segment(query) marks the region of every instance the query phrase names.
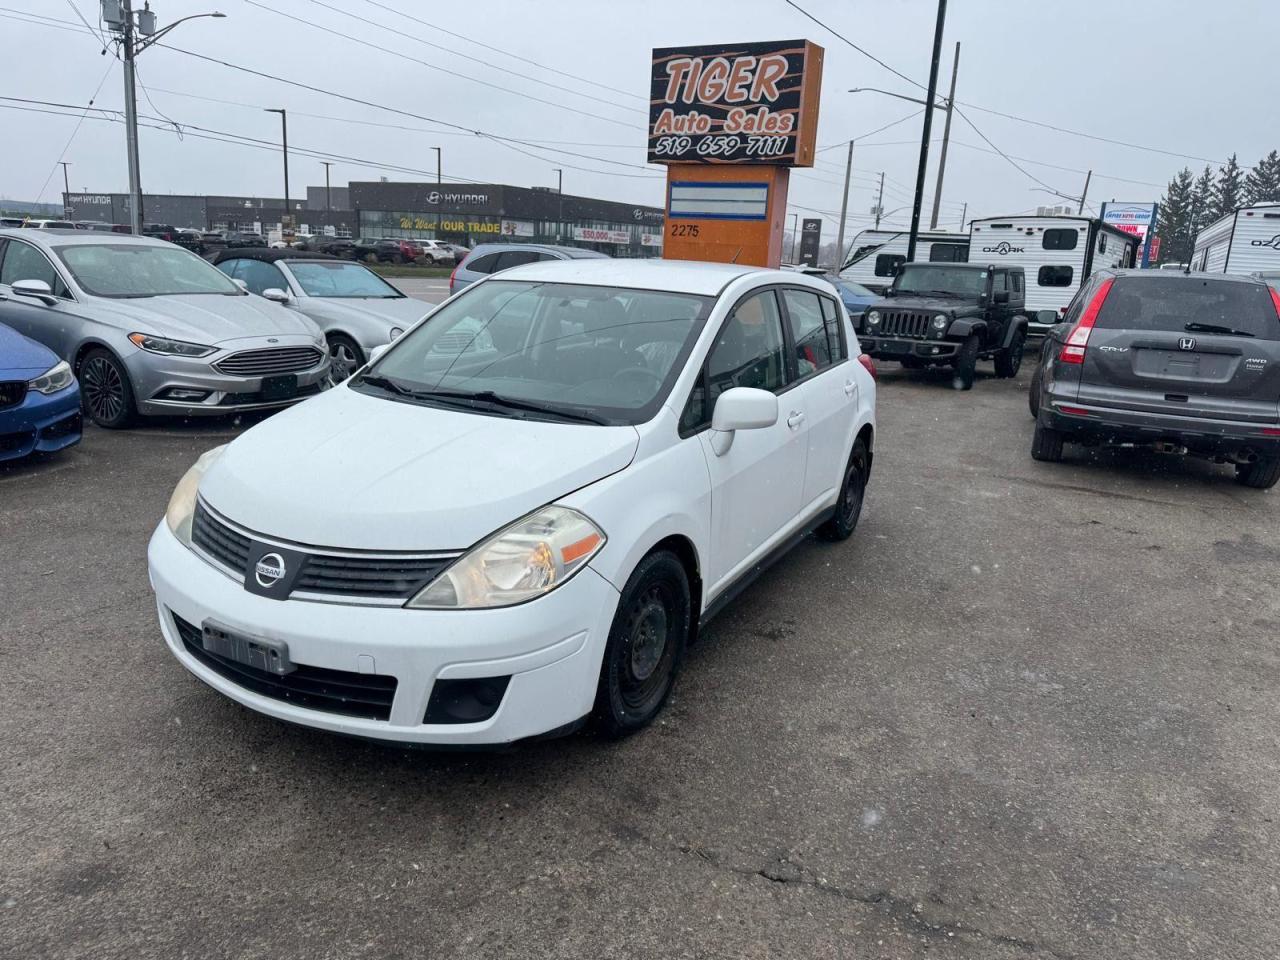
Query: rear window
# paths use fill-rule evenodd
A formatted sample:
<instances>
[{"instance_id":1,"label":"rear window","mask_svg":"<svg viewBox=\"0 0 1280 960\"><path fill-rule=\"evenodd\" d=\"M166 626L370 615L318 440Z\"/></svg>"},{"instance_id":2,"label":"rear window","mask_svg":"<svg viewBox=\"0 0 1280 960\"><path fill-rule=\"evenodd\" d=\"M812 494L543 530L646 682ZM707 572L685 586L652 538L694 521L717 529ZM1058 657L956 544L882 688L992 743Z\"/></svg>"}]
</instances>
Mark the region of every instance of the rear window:
<instances>
[{"instance_id":1,"label":"rear window","mask_svg":"<svg viewBox=\"0 0 1280 960\"><path fill-rule=\"evenodd\" d=\"M1204 326L1219 326L1269 340L1280 340L1280 321L1266 285L1197 278L1118 278L1104 303L1095 324L1100 328L1185 333L1188 324L1201 325L1200 333L1213 333Z\"/></svg>"},{"instance_id":2,"label":"rear window","mask_svg":"<svg viewBox=\"0 0 1280 960\"><path fill-rule=\"evenodd\" d=\"M488 254L472 260L468 260L464 265L465 270L471 272L487 274L492 273L496 266L499 254Z\"/></svg>"}]
</instances>

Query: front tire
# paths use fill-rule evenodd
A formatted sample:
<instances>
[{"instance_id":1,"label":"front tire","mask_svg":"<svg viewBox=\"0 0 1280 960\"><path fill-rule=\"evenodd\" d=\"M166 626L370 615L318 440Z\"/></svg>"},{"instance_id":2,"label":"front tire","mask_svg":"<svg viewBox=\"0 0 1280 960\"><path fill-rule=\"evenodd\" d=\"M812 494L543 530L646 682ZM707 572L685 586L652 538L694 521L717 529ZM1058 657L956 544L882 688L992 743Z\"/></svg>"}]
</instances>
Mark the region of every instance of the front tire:
<instances>
[{"instance_id":1,"label":"front tire","mask_svg":"<svg viewBox=\"0 0 1280 960\"><path fill-rule=\"evenodd\" d=\"M1025 329L1019 329L1014 334L1008 347L998 352L995 358L995 370L998 377L1008 379L1016 376L1022 363L1026 336Z\"/></svg>"},{"instance_id":2,"label":"front tire","mask_svg":"<svg viewBox=\"0 0 1280 960\"><path fill-rule=\"evenodd\" d=\"M976 374L976 366L979 349L979 339L977 335L969 335L963 342L953 363L954 367L953 387L957 390L966 391L972 388Z\"/></svg>"},{"instance_id":3,"label":"front tire","mask_svg":"<svg viewBox=\"0 0 1280 960\"><path fill-rule=\"evenodd\" d=\"M661 550L647 555L633 572L621 594L604 653L593 714L597 726L607 737L623 737L644 728L657 716L670 696L692 626L692 597L687 574L681 561L672 552Z\"/></svg>"},{"instance_id":4,"label":"front tire","mask_svg":"<svg viewBox=\"0 0 1280 960\"><path fill-rule=\"evenodd\" d=\"M134 393L126 370L123 365L110 351L100 348L91 350L83 359L77 372L81 387L83 410L96 424L106 429L122 429L131 425L136 416Z\"/></svg>"},{"instance_id":5,"label":"front tire","mask_svg":"<svg viewBox=\"0 0 1280 960\"><path fill-rule=\"evenodd\" d=\"M837 502L835 514L814 530L818 538L830 542L838 542L849 538L855 530L862 507L870 469L870 457L864 442L860 436L855 441Z\"/></svg>"},{"instance_id":6,"label":"front tire","mask_svg":"<svg viewBox=\"0 0 1280 960\"><path fill-rule=\"evenodd\" d=\"M1237 464L1236 469L1236 481L1244 486L1256 489L1271 489L1280 479L1280 459L1262 459L1250 464Z\"/></svg>"},{"instance_id":7,"label":"front tire","mask_svg":"<svg viewBox=\"0 0 1280 960\"><path fill-rule=\"evenodd\" d=\"M341 333L331 334L327 339L331 363L331 375L335 383L343 382L360 367L365 363L364 353L358 344L350 337Z\"/></svg>"}]
</instances>

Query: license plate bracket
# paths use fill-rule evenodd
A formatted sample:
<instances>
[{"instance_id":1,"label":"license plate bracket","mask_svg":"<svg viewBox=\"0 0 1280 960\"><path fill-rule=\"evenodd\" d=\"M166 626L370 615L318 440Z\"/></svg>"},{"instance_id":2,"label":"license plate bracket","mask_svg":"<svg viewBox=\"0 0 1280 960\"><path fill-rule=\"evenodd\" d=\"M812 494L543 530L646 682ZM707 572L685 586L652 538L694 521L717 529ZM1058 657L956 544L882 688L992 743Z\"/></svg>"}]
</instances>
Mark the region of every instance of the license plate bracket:
<instances>
[{"instance_id":1,"label":"license plate bracket","mask_svg":"<svg viewBox=\"0 0 1280 960\"><path fill-rule=\"evenodd\" d=\"M296 667L289 658L288 645L283 641L247 636L206 619L202 626L201 639L203 648L208 652L252 668L282 676L295 671Z\"/></svg>"},{"instance_id":2,"label":"license plate bracket","mask_svg":"<svg viewBox=\"0 0 1280 960\"><path fill-rule=\"evenodd\" d=\"M262 379L261 393L263 400L268 401L290 399L296 396L298 392L298 379L296 374L289 374L266 377Z\"/></svg>"}]
</instances>

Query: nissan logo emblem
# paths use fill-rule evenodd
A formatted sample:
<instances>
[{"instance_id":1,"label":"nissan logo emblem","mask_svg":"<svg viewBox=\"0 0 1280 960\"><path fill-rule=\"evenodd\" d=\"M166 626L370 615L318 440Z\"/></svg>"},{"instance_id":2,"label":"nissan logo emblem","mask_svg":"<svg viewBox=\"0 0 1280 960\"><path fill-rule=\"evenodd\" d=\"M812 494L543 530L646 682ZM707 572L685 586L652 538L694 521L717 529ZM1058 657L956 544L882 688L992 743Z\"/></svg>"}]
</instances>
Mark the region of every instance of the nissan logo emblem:
<instances>
[{"instance_id":1,"label":"nissan logo emblem","mask_svg":"<svg viewBox=\"0 0 1280 960\"><path fill-rule=\"evenodd\" d=\"M286 567L283 557L277 553L269 553L262 556L255 565L254 572L257 583L264 588L269 588L285 577Z\"/></svg>"}]
</instances>

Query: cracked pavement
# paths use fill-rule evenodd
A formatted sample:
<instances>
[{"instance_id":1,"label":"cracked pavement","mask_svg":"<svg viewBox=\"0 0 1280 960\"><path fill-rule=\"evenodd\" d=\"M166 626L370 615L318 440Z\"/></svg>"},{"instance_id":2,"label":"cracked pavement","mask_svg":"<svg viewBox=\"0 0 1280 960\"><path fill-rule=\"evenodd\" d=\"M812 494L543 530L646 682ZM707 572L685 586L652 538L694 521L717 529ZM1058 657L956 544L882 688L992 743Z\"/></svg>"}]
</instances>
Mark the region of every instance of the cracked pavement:
<instances>
[{"instance_id":1,"label":"cracked pavement","mask_svg":"<svg viewBox=\"0 0 1280 960\"><path fill-rule=\"evenodd\" d=\"M874 475L861 528L845 545L805 543L725 611L687 661L673 703L653 729L619 744L582 735L496 754L410 753L289 727L234 706L186 674L161 646L146 576L144 546L176 480L199 453L237 431L235 423L162 423L115 435L93 430L68 455L0 468L0 958L333 958L921 958L1274 958L1280 933L1280 736L1279 495L1239 489L1225 468L1137 453L1071 453L1061 466L1032 463L1025 384L982 378L969 394L952 393L945 378L884 366Z\"/></svg>"}]
</instances>

